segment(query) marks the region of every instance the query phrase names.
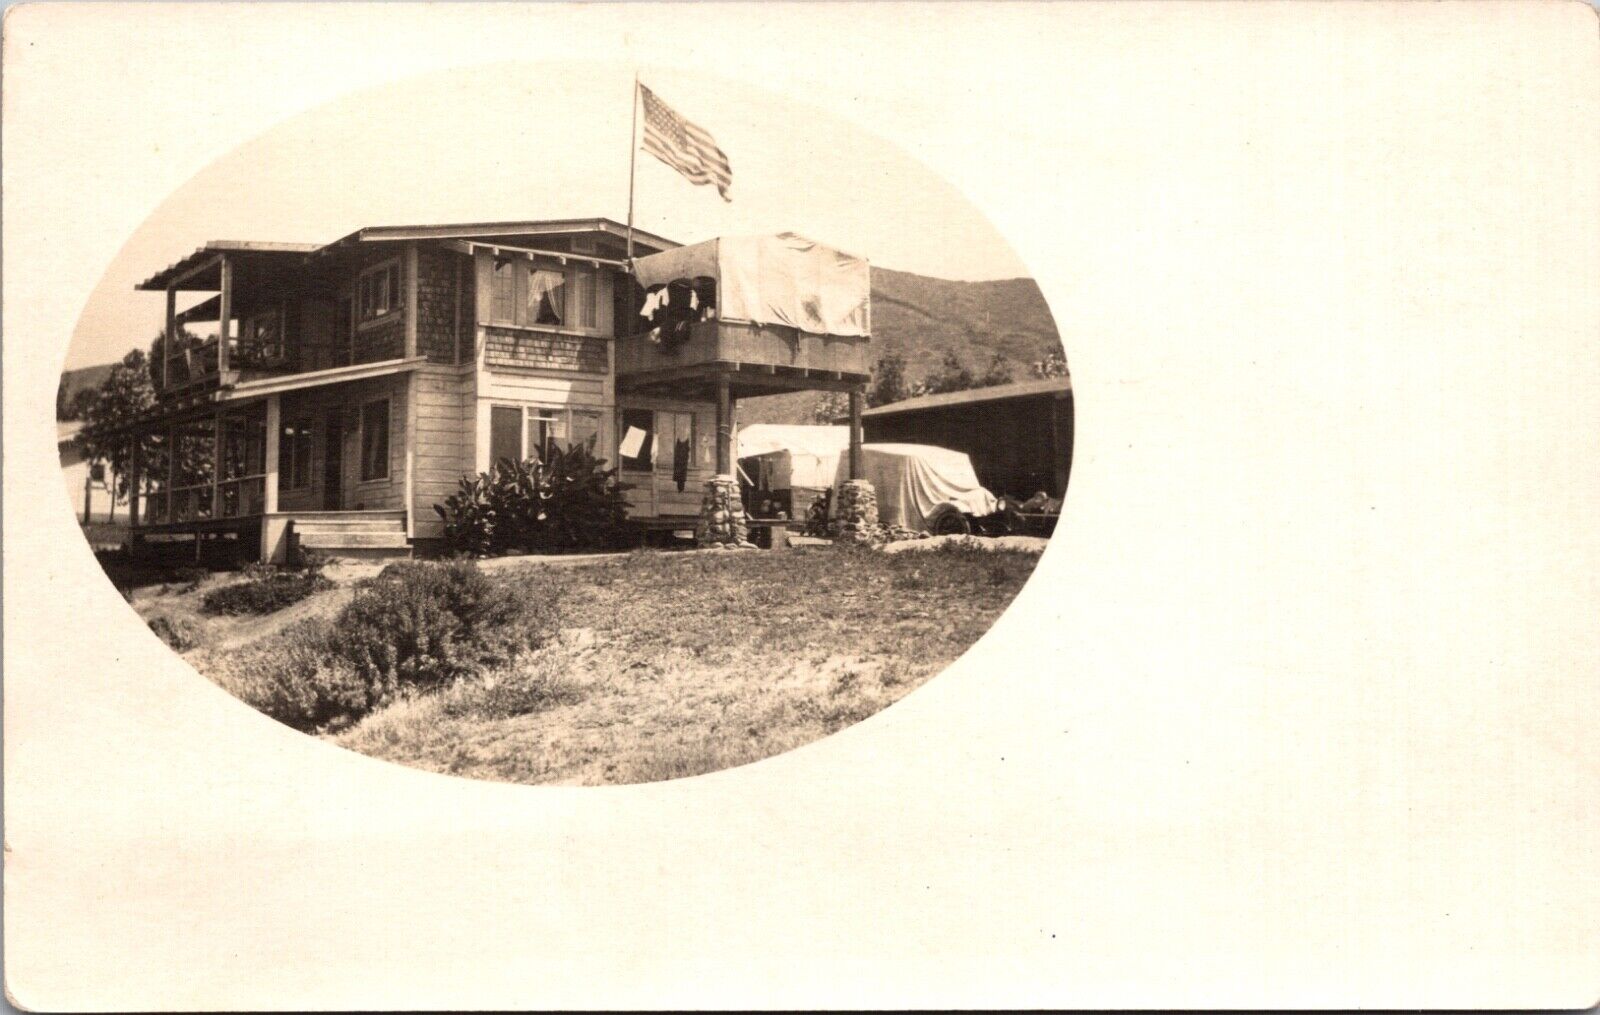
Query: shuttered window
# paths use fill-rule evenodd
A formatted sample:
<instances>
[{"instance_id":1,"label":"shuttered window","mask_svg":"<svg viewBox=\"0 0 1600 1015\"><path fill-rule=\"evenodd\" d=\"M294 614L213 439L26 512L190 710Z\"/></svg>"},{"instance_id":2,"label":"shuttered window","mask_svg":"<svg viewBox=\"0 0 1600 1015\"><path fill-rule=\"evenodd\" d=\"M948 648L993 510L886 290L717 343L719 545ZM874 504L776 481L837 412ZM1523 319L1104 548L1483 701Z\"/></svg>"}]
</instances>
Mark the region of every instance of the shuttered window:
<instances>
[{"instance_id":1,"label":"shuttered window","mask_svg":"<svg viewBox=\"0 0 1600 1015\"><path fill-rule=\"evenodd\" d=\"M521 266L514 261L495 262L493 269L492 282L491 317L495 322L515 323L515 276L521 272Z\"/></svg>"},{"instance_id":2,"label":"shuttered window","mask_svg":"<svg viewBox=\"0 0 1600 1015\"><path fill-rule=\"evenodd\" d=\"M490 445L490 462L492 467L502 460L521 461L523 457L522 447L523 411L521 407L493 406L491 410Z\"/></svg>"}]
</instances>

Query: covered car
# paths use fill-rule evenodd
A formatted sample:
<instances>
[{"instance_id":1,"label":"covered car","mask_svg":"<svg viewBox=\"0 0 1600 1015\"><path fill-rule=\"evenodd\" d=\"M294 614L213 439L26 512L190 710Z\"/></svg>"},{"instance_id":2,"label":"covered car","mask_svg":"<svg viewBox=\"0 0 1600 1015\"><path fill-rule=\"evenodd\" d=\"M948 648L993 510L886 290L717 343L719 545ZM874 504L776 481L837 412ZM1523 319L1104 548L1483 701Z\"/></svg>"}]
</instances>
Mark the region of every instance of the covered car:
<instances>
[{"instance_id":1,"label":"covered car","mask_svg":"<svg viewBox=\"0 0 1600 1015\"><path fill-rule=\"evenodd\" d=\"M847 426L784 424L749 424L738 432L736 455L751 495L749 507L762 517L770 513L759 509L768 500L791 517L802 516L816 498L831 489L840 457L848 448L849 431Z\"/></svg>"},{"instance_id":2,"label":"covered car","mask_svg":"<svg viewBox=\"0 0 1600 1015\"><path fill-rule=\"evenodd\" d=\"M965 453L928 445L889 443L862 444L861 475L875 487L880 524L936 532L969 530L971 520L986 519L997 514L1001 504L978 480L970 460ZM835 469L834 502L838 501L837 491L849 477L849 458L844 454Z\"/></svg>"}]
</instances>

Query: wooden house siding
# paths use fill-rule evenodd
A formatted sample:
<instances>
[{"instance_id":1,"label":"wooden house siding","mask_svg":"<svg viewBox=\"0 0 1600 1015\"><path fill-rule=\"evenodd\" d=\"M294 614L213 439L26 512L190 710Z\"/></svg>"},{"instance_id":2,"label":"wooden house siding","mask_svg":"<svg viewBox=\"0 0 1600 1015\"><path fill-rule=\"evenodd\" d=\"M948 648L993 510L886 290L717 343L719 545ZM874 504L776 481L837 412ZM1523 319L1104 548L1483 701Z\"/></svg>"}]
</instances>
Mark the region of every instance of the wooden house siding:
<instances>
[{"instance_id":1,"label":"wooden house siding","mask_svg":"<svg viewBox=\"0 0 1600 1015\"><path fill-rule=\"evenodd\" d=\"M416 372L414 381L415 403L412 490L413 537L426 539L443 537L442 522L434 507L456 491L460 478L475 471L471 449L473 430L467 407L472 401L473 379L471 373L430 366Z\"/></svg>"}]
</instances>

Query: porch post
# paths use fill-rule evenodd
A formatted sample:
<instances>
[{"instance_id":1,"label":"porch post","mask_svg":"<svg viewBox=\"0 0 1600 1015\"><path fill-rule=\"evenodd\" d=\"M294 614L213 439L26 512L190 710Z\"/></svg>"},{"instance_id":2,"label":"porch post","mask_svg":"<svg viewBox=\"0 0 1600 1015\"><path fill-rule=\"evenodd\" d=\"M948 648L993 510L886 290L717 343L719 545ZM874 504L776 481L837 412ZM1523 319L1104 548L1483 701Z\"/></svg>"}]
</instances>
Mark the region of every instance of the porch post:
<instances>
[{"instance_id":1,"label":"porch post","mask_svg":"<svg viewBox=\"0 0 1600 1015\"><path fill-rule=\"evenodd\" d=\"M404 356L408 358L415 357L418 353L418 283L419 265L418 248L416 243L407 244L403 261L404 334Z\"/></svg>"},{"instance_id":2,"label":"porch post","mask_svg":"<svg viewBox=\"0 0 1600 1015\"><path fill-rule=\"evenodd\" d=\"M852 480L863 479L861 447L863 441L862 426L862 416L864 396L863 390L859 387L850 389L849 396L849 475Z\"/></svg>"},{"instance_id":3,"label":"porch post","mask_svg":"<svg viewBox=\"0 0 1600 1015\"><path fill-rule=\"evenodd\" d=\"M278 484L280 453L281 410L279 393L268 396L265 409L266 418L263 510L264 517L260 521L260 542L258 558L262 563L276 563L286 556L287 547L282 545L287 524L271 517L278 509Z\"/></svg>"},{"instance_id":4,"label":"porch post","mask_svg":"<svg viewBox=\"0 0 1600 1015\"><path fill-rule=\"evenodd\" d=\"M169 286L166 291L166 322L162 350L161 381L162 389L166 390L170 384L170 364L176 341L176 290Z\"/></svg>"},{"instance_id":5,"label":"porch post","mask_svg":"<svg viewBox=\"0 0 1600 1015\"><path fill-rule=\"evenodd\" d=\"M128 505L130 529L136 529L140 522L140 491L142 480L142 438L136 433L131 437L132 443L130 459ZM113 479L111 503L114 511L115 497L115 483Z\"/></svg>"},{"instance_id":6,"label":"porch post","mask_svg":"<svg viewBox=\"0 0 1600 1015\"><path fill-rule=\"evenodd\" d=\"M220 408L214 418L213 435L213 461L212 506L211 519L221 518L220 488L221 484L223 449L223 429L224 415Z\"/></svg>"},{"instance_id":7,"label":"porch post","mask_svg":"<svg viewBox=\"0 0 1600 1015\"><path fill-rule=\"evenodd\" d=\"M266 415L263 512L268 514L275 513L278 508L278 484L280 449L280 424L281 412L280 403L281 395L273 394L268 396L266 403Z\"/></svg>"},{"instance_id":8,"label":"porch post","mask_svg":"<svg viewBox=\"0 0 1600 1015\"><path fill-rule=\"evenodd\" d=\"M219 330L218 343L218 375L226 374L230 366L229 336L231 331L233 266L228 254L222 254L220 260Z\"/></svg>"},{"instance_id":9,"label":"porch post","mask_svg":"<svg viewBox=\"0 0 1600 1015\"><path fill-rule=\"evenodd\" d=\"M731 456L732 428L729 380L726 374L718 374L716 380L716 471L719 476L732 474Z\"/></svg>"}]
</instances>

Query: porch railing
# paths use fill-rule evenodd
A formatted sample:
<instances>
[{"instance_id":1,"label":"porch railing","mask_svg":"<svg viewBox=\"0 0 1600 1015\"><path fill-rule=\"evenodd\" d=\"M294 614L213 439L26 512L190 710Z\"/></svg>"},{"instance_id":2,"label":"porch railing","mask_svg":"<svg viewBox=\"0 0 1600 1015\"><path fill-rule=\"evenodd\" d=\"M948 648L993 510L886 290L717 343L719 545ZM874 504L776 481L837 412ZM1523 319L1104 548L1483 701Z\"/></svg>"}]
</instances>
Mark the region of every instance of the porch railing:
<instances>
[{"instance_id":1,"label":"porch railing","mask_svg":"<svg viewBox=\"0 0 1600 1015\"><path fill-rule=\"evenodd\" d=\"M257 474L222 481L214 485L209 483L176 487L171 489L146 492L140 498L140 525L179 524L187 522L249 517L262 514L265 509L265 475Z\"/></svg>"}]
</instances>

